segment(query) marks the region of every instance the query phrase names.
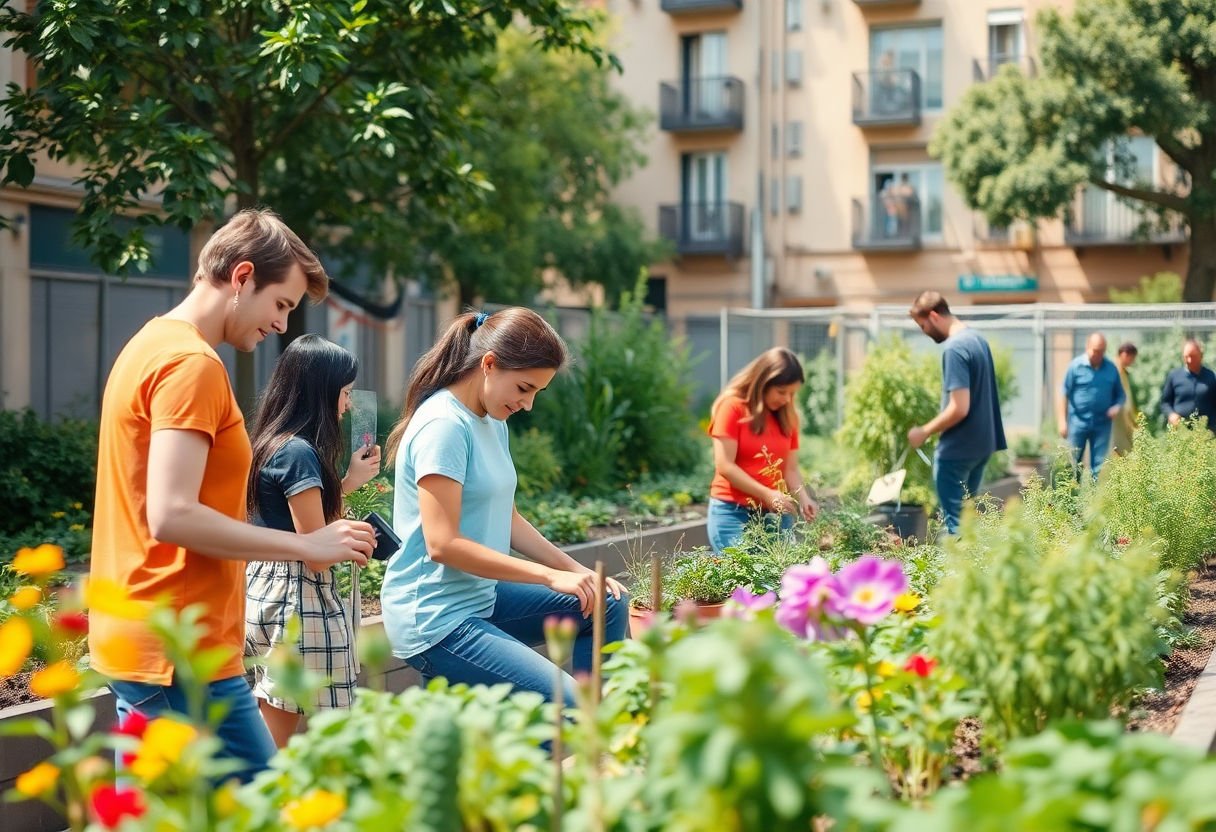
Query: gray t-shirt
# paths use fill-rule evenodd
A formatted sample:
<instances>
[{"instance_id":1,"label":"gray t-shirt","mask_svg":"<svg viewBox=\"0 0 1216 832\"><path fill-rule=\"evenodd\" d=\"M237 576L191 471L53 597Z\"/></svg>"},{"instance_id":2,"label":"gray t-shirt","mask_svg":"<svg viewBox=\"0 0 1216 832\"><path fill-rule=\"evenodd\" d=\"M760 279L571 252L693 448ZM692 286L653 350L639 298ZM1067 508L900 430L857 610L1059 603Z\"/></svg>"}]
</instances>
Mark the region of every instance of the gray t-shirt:
<instances>
[{"instance_id":1,"label":"gray t-shirt","mask_svg":"<svg viewBox=\"0 0 1216 832\"><path fill-rule=\"evenodd\" d=\"M943 389L942 408L946 406L951 391L967 388L970 392L970 407L967 417L942 433L936 453L940 459L977 460L1007 447L1001 414L993 359L988 343L975 329L967 327L945 340L942 362Z\"/></svg>"}]
</instances>

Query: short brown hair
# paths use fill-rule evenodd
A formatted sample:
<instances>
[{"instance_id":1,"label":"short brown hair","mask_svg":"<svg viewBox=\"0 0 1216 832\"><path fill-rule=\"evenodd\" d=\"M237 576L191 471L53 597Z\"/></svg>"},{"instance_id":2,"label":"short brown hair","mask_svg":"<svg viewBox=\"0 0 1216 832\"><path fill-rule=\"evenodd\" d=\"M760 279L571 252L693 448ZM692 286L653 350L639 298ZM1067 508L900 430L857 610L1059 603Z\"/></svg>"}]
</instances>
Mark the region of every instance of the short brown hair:
<instances>
[{"instance_id":1,"label":"short brown hair","mask_svg":"<svg viewBox=\"0 0 1216 832\"><path fill-rule=\"evenodd\" d=\"M255 292L284 281L294 265L299 265L307 278L307 294L316 304L327 296L329 278L315 253L290 229L276 213L268 209L244 209L236 214L210 237L200 253L195 282L206 280L217 286L225 285L237 264L246 260L254 265L253 278Z\"/></svg>"},{"instance_id":2,"label":"short brown hair","mask_svg":"<svg viewBox=\"0 0 1216 832\"><path fill-rule=\"evenodd\" d=\"M940 315L951 315L947 301L939 292L928 290L921 293L914 302L909 312L913 318L924 318L931 312L935 312Z\"/></svg>"},{"instance_id":3,"label":"short brown hair","mask_svg":"<svg viewBox=\"0 0 1216 832\"><path fill-rule=\"evenodd\" d=\"M1138 356L1138 348L1133 342L1124 342L1118 349L1118 354L1127 354L1133 356Z\"/></svg>"}]
</instances>

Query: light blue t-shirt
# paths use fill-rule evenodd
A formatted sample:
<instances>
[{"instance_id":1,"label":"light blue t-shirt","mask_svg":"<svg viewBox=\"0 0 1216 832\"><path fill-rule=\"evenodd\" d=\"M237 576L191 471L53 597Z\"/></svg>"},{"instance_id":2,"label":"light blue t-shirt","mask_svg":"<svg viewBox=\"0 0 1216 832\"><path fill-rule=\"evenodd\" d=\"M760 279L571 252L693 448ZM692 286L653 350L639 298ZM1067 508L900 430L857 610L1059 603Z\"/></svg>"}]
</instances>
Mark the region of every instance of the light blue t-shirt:
<instances>
[{"instance_id":1,"label":"light blue t-shirt","mask_svg":"<svg viewBox=\"0 0 1216 832\"><path fill-rule=\"evenodd\" d=\"M395 460L394 527L404 546L388 562L382 586L381 599L386 632L394 655L404 659L418 654L438 643L470 617L489 618L495 606L497 582L433 562L426 550L419 512L418 481L434 473L462 483L460 534L503 554L509 554L511 521L517 480L509 449L506 422L477 416L446 389L437 392L420 405L405 430Z\"/></svg>"}]
</instances>

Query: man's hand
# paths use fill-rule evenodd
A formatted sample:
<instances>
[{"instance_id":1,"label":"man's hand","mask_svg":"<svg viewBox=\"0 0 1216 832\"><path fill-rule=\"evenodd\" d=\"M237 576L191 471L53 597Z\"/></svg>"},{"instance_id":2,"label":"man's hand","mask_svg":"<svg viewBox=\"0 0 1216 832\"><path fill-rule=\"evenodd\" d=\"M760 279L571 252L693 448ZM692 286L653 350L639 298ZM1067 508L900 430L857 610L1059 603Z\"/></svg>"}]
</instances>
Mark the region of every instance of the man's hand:
<instances>
[{"instance_id":1,"label":"man's hand","mask_svg":"<svg viewBox=\"0 0 1216 832\"><path fill-rule=\"evenodd\" d=\"M1183 418L1176 412L1171 412L1168 417L1168 424L1172 426L1180 424Z\"/></svg>"},{"instance_id":2,"label":"man's hand","mask_svg":"<svg viewBox=\"0 0 1216 832\"><path fill-rule=\"evenodd\" d=\"M1068 439L1068 428L1066 423L1059 428L1058 432L1060 437L1064 439Z\"/></svg>"},{"instance_id":3,"label":"man's hand","mask_svg":"<svg viewBox=\"0 0 1216 832\"><path fill-rule=\"evenodd\" d=\"M1122 405L1115 405L1108 409L1106 412L1108 419L1114 420L1119 414L1122 408Z\"/></svg>"},{"instance_id":4,"label":"man's hand","mask_svg":"<svg viewBox=\"0 0 1216 832\"><path fill-rule=\"evenodd\" d=\"M910 429L907 433L907 438L912 448L920 448L927 440L929 435L922 426L917 426Z\"/></svg>"},{"instance_id":5,"label":"man's hand","mask_svg":"<svg viewBox=\"0 0 1216 832\"><path fill-rule=\"evenodd\" d=\"M301 536L310 550L309 556L303 559L315 571L318 566L324 567L341 562L351 561L360 566L365 566L375 547L375 536L373 528L363 521L338 520L314 532Z\"/></svg>"}]
</instances>

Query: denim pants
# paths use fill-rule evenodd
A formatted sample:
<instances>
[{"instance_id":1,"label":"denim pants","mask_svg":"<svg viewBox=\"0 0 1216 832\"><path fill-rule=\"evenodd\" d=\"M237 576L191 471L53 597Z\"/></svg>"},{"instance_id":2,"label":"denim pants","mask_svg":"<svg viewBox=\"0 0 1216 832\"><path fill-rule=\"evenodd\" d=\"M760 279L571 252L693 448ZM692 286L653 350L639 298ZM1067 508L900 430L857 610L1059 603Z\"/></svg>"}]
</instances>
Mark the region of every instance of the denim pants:
<instances>
[{"instance_id":1,"label":"denim pants","mask_svg":"<svg viewBox=\"0 0 1216 832\"><path fill-rule=\"evenodd\" d=\"M556 670L555 665L531 647L544 643L544 621L552 615L572 619L578 627L572 658L574 671L579 673L591 671L593 655L593 617L582 618L578 597L554 591L544 586L499 581L497 588L497 602L489 619L468 618L436 645L405 660L422 675L424 683L441 676L453 683L492 685L507 682L517 689L537 692L552 702ZM623 595L619 602L609 594L605 602L605 644L624 640L628 627L628 598ZM574 678L562 671L563 703L568 706L575 702Z\"/></svg>"},{"instance_id":2,"label":"denim pants","mask_svg":"<svg viewBox=\"0 0 1216 832\"><path fill-rule=\"evenodd\" d=\"M979 493L985 468L990 454L979 458L961 459L944 459L934 456L934 478L935 486L948 535L956 535L958 531L964 498L968 495L973 497Z\"/></svg>"},{"instance_id":3,"label":"denim pants","mask_svg":"<svg viewBox=\"0 0 1216 832\"><path fill-rule=\"evenodd\" d=\"M721 554L725 548L737 545L742 537L744 528L749 520L762 513L765 519L765 523L771 532L788 531L793 528L795 517L791 514L778 515L772 512L755 510L733 502L712 498L708 502L707 529L710 545L716 554Z\"/></svg>"},{"instance_id":4,"label":"denim pants","mask_svg":"<svg viewBox=\"0 0 1216 832\"><path fill-rule=\"evenodd\" d=\"M246 767L235 775L246 783L266 768L276 748L245 675L215 681L207 686L203 705L205 713L213 704L222 703L227 708L216 734L223 744L221 754L243 762ZM188 714L187 698L176 679L168 686L113 680L108 684L115 697L117 714L120 722L132 711L138 711L151 719L171 712L184 715Z\"/></svg>"},{"instance_id":5,"label":"denim pants","mask_svg":"<svg viewBox=\"0 0 1216 832\"><path fill-rule=\"evenodd\" d=\"M1068 439L1077 467L1078 479L1080 474L1080 465L1083 459L1086 446L1088 443L1090 456L1090 471L1095 479L1108 454L1112 431L1112 422L1108 420L1096 425L1085 425L1069 421Z\"/></svg>"}]
</instances>

